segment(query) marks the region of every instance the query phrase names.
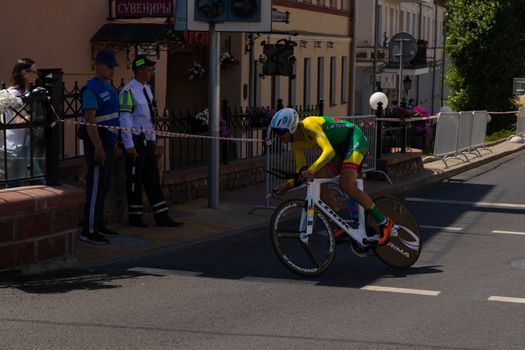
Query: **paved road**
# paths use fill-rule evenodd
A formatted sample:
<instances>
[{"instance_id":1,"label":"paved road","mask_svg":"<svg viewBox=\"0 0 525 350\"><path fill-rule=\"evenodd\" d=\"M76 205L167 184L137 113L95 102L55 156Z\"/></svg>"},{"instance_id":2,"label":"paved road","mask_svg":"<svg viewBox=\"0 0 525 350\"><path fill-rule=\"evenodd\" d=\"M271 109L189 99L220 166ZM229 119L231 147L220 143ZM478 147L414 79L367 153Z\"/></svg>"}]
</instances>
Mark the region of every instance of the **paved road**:
<instances>
[{"instance_id":1,"label":"paved road","mask_svg":"<svg viewBox=\"0 0 525 350\"><path fill-rule=\"evenodd\" d=\"M89 271L85 270L21 280L3 276L6 281L0 283L0 344L2 348L27 349L87 348L158 349L174 348L189 349L523 349L525 345L525 215L525 187L522 180L525 167L525 153L523 152L415 192L402 194L424 229L424 251L414 268L404 271L391 270L374 257L356 258L346 247L339 247L333 266L326 274L314 279L298 278L281 266L271 249L266 230L259 230L197 244Z\"/></svg>"}]
</instances>

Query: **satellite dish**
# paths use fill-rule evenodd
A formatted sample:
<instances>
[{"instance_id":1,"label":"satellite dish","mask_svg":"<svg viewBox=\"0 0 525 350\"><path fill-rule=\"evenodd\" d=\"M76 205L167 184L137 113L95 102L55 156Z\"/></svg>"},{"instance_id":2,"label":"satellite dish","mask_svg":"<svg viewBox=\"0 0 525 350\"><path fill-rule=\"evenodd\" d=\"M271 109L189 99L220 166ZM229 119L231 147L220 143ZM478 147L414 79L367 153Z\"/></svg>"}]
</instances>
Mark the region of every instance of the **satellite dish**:
<instances>
[{"instance_id":1,"label":"satellite dish","mask_svg":"<svg viewBox=\"0 0 525 350\"><path fill-rule=\"evenodd\" d=\"M408 33L404 32L399 32L392 37L389 43L389 54L390 62L396 63L400 63L401 54L403 55L403 62L407 63L413 60L417 53L417 44L416 40L413 36ZM403 52L401 53L401 40L402 42L402 48Z\"/></svg>"}]
</instances>

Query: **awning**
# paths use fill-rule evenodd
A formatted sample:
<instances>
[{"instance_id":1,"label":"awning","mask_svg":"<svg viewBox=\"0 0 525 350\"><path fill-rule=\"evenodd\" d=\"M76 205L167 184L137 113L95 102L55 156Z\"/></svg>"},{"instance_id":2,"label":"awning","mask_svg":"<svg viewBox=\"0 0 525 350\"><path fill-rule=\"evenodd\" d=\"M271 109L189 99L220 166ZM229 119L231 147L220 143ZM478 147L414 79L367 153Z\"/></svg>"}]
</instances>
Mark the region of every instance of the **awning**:
<instances>
[{"instance_id":1,"label":"awning","mask_svg":"<svg viewBox=\"0 0 525 350\"><path fill-rule=\"evenodd\" d=\"M108 43L106 42L129 44L156 44L175 43L181 45L190 44L188 45L208 44L209 40L208 32L176 32L172 24L155 24L145 23L123 24L109 23L103 25L90 40L93 44L98 43Z\"/></svg>"},{"instance_id":2,"label":"awning","mask_svg":"<svg viewBox=\"0 0 525 350\"><path fill-rule=\"evenodd\" d=\"M103 25L91 39L91 42L116 42L139 43L153 43L165 40L165 36L164 33L167 25L162 24L113 24L112 23Z\"/></svg>"}]
</instances>

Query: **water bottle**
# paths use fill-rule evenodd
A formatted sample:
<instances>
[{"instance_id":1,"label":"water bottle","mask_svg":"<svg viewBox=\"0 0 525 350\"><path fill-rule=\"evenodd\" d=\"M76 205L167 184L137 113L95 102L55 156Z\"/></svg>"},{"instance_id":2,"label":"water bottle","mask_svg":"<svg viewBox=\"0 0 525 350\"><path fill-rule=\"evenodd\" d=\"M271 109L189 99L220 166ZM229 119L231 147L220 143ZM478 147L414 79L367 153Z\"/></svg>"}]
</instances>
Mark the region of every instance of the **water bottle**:
<instances>
[{"instance_id":1,"label":"water bottle","mask_svg":"<svg viewBox=\"0 0 525 350\"><path fill-rule=\"evenodd\" d=\"M348 200L348 220L350 221L357 222L359 219L359 209L358 204L353 198L349 197Z\"/></svg>"}]
</instances>

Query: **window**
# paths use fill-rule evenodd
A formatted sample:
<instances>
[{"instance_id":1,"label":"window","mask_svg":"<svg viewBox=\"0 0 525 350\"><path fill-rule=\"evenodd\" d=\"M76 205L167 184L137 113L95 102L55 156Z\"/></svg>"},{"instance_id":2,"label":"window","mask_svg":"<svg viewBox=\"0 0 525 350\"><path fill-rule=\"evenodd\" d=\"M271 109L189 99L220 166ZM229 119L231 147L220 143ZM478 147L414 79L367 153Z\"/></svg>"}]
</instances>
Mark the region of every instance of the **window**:
<instances>
[{"instance_id":1,"label":"window","mask_svg":"<svg viewBox=\"0 0 525 350\"><path fill-rule=\"evenodd\" d=\"M280 85L281 76L277 75L276 76L272 76L272 79L274 79L272 83L274 92L273 91L274 98L272 103L277 103L277 99L279 99L281 98Z\"/></svg>"},{"instance_id":2,"label":"window","mask_svg":"<svg viewBox=\"0 0 525 350\"><path fill-rule=\"evenodd\" d=\"M421 35L421 39L426 39L427 35L427 19L424 15L423 17L423 27L422 29L423 31Z\"/></svg>"},{"instance_id":3,"label":"window","mask_svg":"<svg viewBox=\"0 0 525 350\"><path fill-rule=\"evenodd\" d=\"M318 0L318 5L323 7L326 6L325 1L326 0Z\"/></svg>"},{"instance_id":4,"label":"window","mask_svg":"<svg viewBox=\"0 0 525 350\"><path fill-rule=\"evenodd\" d=\"M337 8L337 0L330 0L330 7L335 8L333 9Z\"/></svg>"},{"instance_id":5,"label":"window","mask_svg":"<svg viewBox=\"0 0 525 350\"><path fill-rule=\"evenodd\" d=\"M259 74L262 74L262 64L258 62L255 62L255 74L254 78L255 82L255 91L254 102L256 106L257 106L261 105L261 101L262 79L259 78Z\"/></svg>"},{"instance_id":6,"label":"window","mask_svg":"<svg viewBox=\"0 0 525 350\"><path fill-rule=\"evenodd\" d=\"M406 31L412 34L412 35L414 34L413 31L411 33L411 14L409 13L407 13L406 18Z\"/></svg>"},{"instance_id":7,"label":"window","mask_svg":"<svg viewBox=\"0 0 525 350\"><path fill-rule=\"evenodd\" d=\"M348 57L344 56L342 57L341 68L341 78L342 76L341 83L341 103L343 104L347 102L347 98L348 98L347 94L348 76Z\"/></svg>"},{"instance_id":8,"label":"window","mask_svg":"<svg viewBox=\"0 0 525 350\"><path fill-rule=\"evenodd\" d=\"M404 11L400 11L399 26L399 31L403 31L405 30L404 27Z\"/></svg>"},{"instance_id":9,"label":"window","mask_svg":"<svg viewBox=\"0 0 525 350\"><path fill-rule=\"evenodd\" d=\"M419 33L417 32L416 15L414 12L412 15L412 31L413 35L419 38Z\"/></svg>"},{"instance_id":10,"label":"window","mask_svg":"<svg viewBox=\"0 0 525 350\"><path fill-rule=\"evenodd\" d=\"M341 3L342 10L347 11L349 10L349 0L342 0Z\"/></svg>"},{"instance_id":11,"label":"window","mask_svg":"<svg viewBox=\"0 0 525 350\"><path fill-rule=\"evenodd\" d=\"M394 21L395 17L394 14L394 10L392 7L390 10L390 22L389 31L389 35L391 38L394 34Z\"/></svg>"},{"instance_id":12,"label":"window","mask_svg":"<svg viewBox=\"0 0 525 350\"><path fill-rule=\"evenodd\" d=\"M378 33L376 33L377 40L379 41L381 40L381 36L383 32L383 28L385 28L382 22L383 18L382 6L380 4L378 7L378 13L377 17L378 25Z\"/></svg>"},{"instance_id":13,"label":"window","mask_svg":"<svg viewBox=\"0 0 525 350\"><path fill-rule=\"evenodd\" d=\"M330 96L330 105L332 106L336 105L336 57L331 56L330 61L330 92L329 90Z\"/></svg>"},{"instance_id":14,"label":"window","mask_svg":"<svg viewBox=\"0 0 525 350\"><path fill-rule=\"evenodd\" d=\"M310 97L311 99L311 59L309 58L305 58L304 61L304 73L303 100L303 106L305 107L311 104Z\"/></svg>"},{"instance_id":15,"label":"window","mask_svg":"<svg viewBox=\"0 0 525 350\"><path fill-rule=\"evenodd\" d=\"M288 101L290 106L295 106L296 104L296 66L298 65L293 65L293 71L291 76L289 76L288 97Z\"/></svg>"},{"instance_id":16,"label":"window","mask_svg":"<svg viewBox=\"0 0 525 350\"><path fill-rule=\"evenodd\" d=\"M317 82L317 97L318 101L324 98L324 57L319 57L318 60Z\"/></svg>"}]
</instances>

